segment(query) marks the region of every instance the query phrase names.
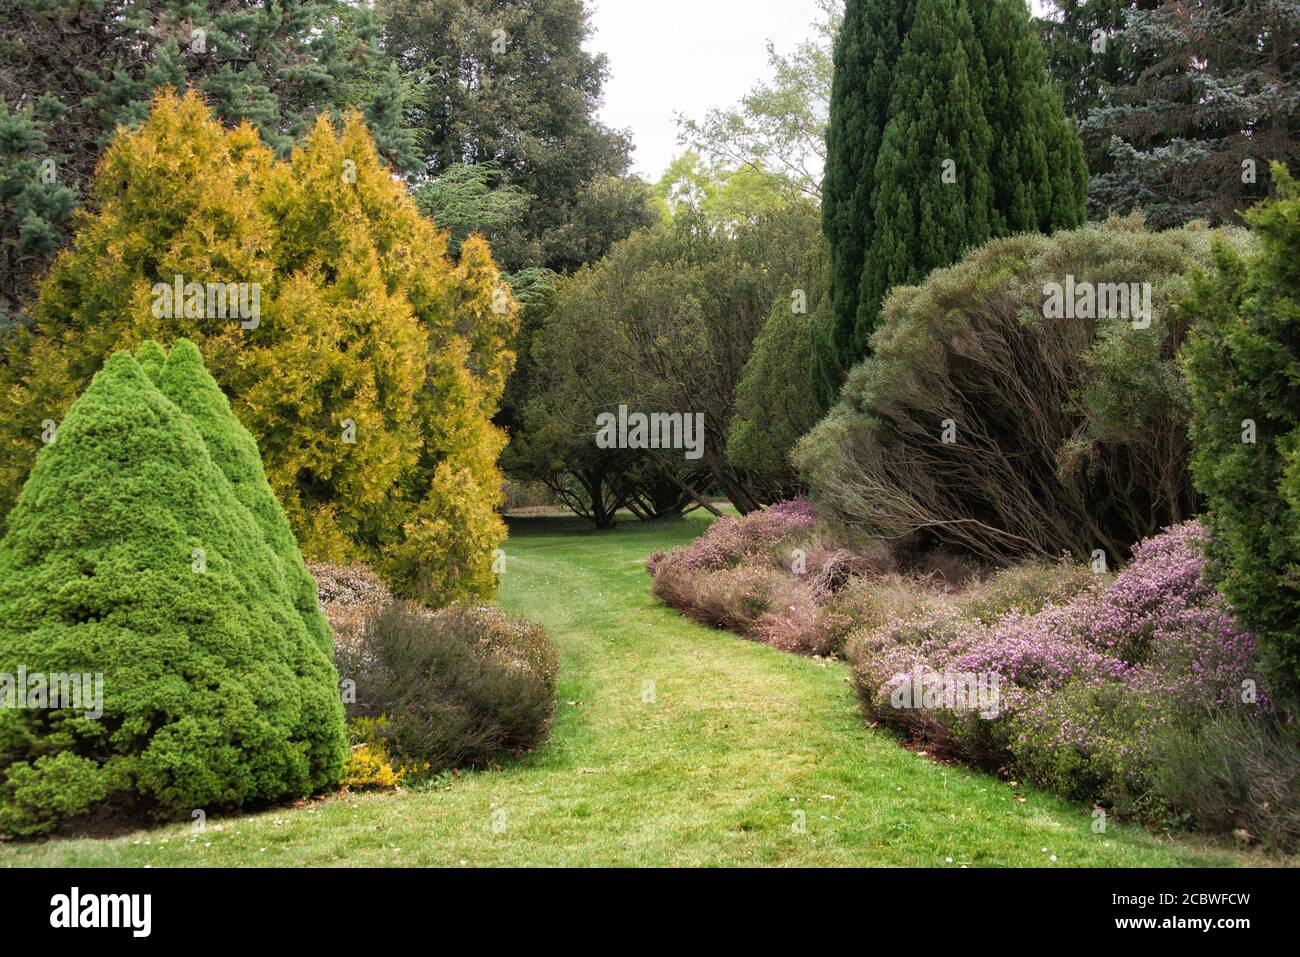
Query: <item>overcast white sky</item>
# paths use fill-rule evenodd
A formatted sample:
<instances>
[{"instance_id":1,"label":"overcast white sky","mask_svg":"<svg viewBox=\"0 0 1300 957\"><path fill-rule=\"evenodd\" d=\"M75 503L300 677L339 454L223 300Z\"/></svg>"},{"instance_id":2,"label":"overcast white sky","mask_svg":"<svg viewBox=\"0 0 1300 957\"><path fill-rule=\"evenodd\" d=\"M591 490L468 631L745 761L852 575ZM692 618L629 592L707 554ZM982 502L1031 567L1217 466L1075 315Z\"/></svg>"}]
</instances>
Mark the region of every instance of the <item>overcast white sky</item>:
<instances>
[{"instance_id":1,"label":"overcast white sky","mask_svg":"<svg viewBox=\"0 0 1300 957\"><path fill-rule=\"evenodd\" d=\"M679 151L673 117L677 111L699 119L712 107L732 104L759 79L769 77L765 42L771 38L780 50L787 51L811 34L810 25L820 14L815 0L591 0L593 35L586 46L608 55L610 68L601 119L613 128L630 130L635 147L634 171L653 182Z\"/></svg>"}]
</instances>

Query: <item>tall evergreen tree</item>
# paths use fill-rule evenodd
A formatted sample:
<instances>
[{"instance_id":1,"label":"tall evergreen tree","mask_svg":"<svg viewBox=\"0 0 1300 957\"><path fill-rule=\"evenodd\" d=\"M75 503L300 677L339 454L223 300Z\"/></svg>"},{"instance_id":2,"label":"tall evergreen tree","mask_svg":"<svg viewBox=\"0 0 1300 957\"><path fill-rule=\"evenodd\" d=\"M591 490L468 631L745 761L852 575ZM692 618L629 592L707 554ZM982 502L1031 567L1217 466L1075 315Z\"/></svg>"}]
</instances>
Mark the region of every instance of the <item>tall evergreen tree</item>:
<instances>
[{"instance_id":1,"label":"tall evergreen tree","mask_svg":"<svg viewBox=\"0 0 1300 957\"><path fill-rule=\"evenodd\" d=\"M1081 122L1091 110L1102 105L1109 87L1133 84L1147 63L1122 36L1129 11L1154 10L1163 0L1048 0L1049 14L1037 21L1047 57L1048 72L1062 93L1066 115ZM1093 171L1093 153L1088 151L1089 169Z\"/></svg>"},{"instance_id":2,"label":"tall evergreen tree","mask_svg":"<svg viewBox=\"0 0 1300 957\"><path fill-rule=\"evenodd\" d=\"M1139 50L1124 34L1129 12L1155 9L1163 0L1049 0L1050 11L1038 24L1047 58L1048 73L1062 94L1067 116L1080 125L1093 110L1104 104L1111 88L1131 86L1150 63L1149 51ZM1094 177L1110 172L1115 166L1104 141L1084 139L1085 161L1090 174ZM1106 213L1096 203L1090 203L1089 212L1098 218Z\"/></svg>"},{"instance_id":3,"label":"tall evergreen tree","mask_svg":"<svg viewBox=\"0 0 1300 957\"><path fill-rule=\"evenodd\" d=\"M829 243L831 307L828 324L814 324L814 390L824 407L831 404L856 351L851 342L856 322L862 274L868 241L874 231L872 171L889 114L893 70L901 53L902 39L911 23L915 0L848 0L834 53L834 71L827 136L826 167L822 188L823 228Z\"/></svg>"},{"instance_id":4,"label":"tall evergreen tree","mask_svg":"<svg viewBox=\"0 0 1300 957\"><path fill-rule=\"evenodd\" d=\"M992 182L993 134L980 88L982 65L972 22L962 0L923 0L918 5L895 69L890 114L874 164L873 231L867 238L857 311L849 340L849 362L865 355L883 297L892 286L918 280L931 268L957 261L963 250L994 234L994 194Z\"/></svg>"},{"instance_id":5,"label":"tall evergreen tree","mask_svg":"<svg viewBox=\"0 0 1300 957\"><path fill-rule=\"evenodd\" d=\"M830 245L833 308L815 328L814 392L828 406L849 368L866 354L884 294L894 285L916 282L933 269L953 262L967 249L991 237L1079 225L1085 213L1086 177L1081 146L1046 78L1043 52L1024 5L1018 0L849 0L837 47L823 197L824 228Z\"/></svg>"},{"instance_id":6,"label":"tall evergreen tree","mask_svg":"<svg viewBox=\"0 0 1300 957\"><path fill-rule=\"evenodd\" d=\"M76 193L59 179L58 166L61 157L55 155L50 146L51 132L65 112L58 99L42 95L13 112L0 96L0 336L13 323L19 320L18 311L26 289L24 280L34 274L66 239L67 227L76 204Z\"/></svg>"},{"instance_id":7,"label":"tall evergreen tree","mask_svg":"<svg viewBox=\"0 0 1300 957\"><path fill-rule=\"evenodd\" d=\"M230 125L249 119L266 143L283 157L322 109L352 107L364 111L381 150L392 163L411 162L413 144L403 131L398 82L381 61L377 29L368 5L335 0L131 0L0 0L0 97L13 115L35 111L41 135L0 135L0 256L0 311L13 311L30 300L34 283L65 238L66 207L82 192L117 126L135 127L145 119L156 91L167 86L200 89L216 115ZM45 167L43 179L24 178L47 187L14 191L4 186L7 154L16 153L15 162Z\"/></svg>"},{"instance_id":8,"label":"tall evergreen tree","mask_svg":"<svg viewBox=\"0 0 1300 957\"><path fill-rule=\"evenodd\" d=\"M1300 160L1300 4L1292 0L1205 0L1195 4L1162 0L1153 9L1132 10L1117 41L1147 66L1128 82L1111 87L1102 104L1091 110L1081 129L1086 141L1106 150L1109 165L1094 171L1089 193L1094 215L1142 208L1149 224L1163 229L1199 218L1215 222L1236 221L1250 203L1267 195L1269 160L1294 167Z\"/></svg>"},{"instance_id":9,"label":"tall evergreen tree","mask_svg":"<svg viewBox=\"0 0 1300 957\"><path fill-rule=\"evenodd\" d=\"M994 194L993 222L995 235L1034 231L1046 233L1082 224L1086 207L1087 173L1082 147L1073 124L1064 115L1060 97L1050 88L1042 45L1026 14L1023 2L967 2L987 67L985 111L992 128L994 149L991 169Z\"/></svg>"},{"instance_id":10,"label":"tall evergreen tree","mask_svg":"<svg viewBox=\"0 0 1300 957\"><path fill-rule=\"evenodd\" d=\"M451 261L442 232L420 214L354 112L337 128L323 115L288 162L277 161L248 123L229 131L215 120L197 94L160 96L149 119L138 131L122 131L109 149L92 183L93 208L41 287L30 328L13 330L0 349L0 511L8 511L41 445L41 422L58 421L106 355L149 338L168 341L181 334L201 348L209 369L258 443L268 479L301 542L311 557L374 562L405 595L428 592L438 602L492 594L492 553L506 533L494 509L501 487L494 460L505 437L490 423L511 367L516 314L484 241L470 236ZM165 291L184 281L181 296Z\"/></svg>"}]
</instances>

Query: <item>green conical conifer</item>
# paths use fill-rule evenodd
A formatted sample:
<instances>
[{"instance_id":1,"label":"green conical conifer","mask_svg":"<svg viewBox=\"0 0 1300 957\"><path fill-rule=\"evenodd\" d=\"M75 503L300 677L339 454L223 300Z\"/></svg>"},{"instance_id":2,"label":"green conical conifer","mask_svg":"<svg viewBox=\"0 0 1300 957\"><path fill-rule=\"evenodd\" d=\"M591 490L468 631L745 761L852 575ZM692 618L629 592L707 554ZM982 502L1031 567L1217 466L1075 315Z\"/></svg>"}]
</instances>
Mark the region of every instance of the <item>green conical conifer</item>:
<instances>
[{"instance_id":1,"label":"green conical conifer","mask_svg":"<svg viewBox=\"0 0 1300 957\"><path fill-rule=\"evenodd\" d=\"M159 385L162 368L167 358L166 354L158 343L148 339L139 346L134 354L135 358L141 369L155 385Z\"/></svg>"},{"instance_id":2,"label":"green conical conifer","mask_svg":"<svg viewBox=\"0 0 1300 957\"><path fill-rule=\"evenodd\" d=\"M35 675L102 675L100 702L83 682L83 695L59 706L0 707L0 829L13 833L39 833L104 803L188 816L192 811L300 796L336 784L347 747L336 671L307 631L260 526L238 499L191 418L163 395L127 352L112 356L68 412L53 440L39 455L0 540L0 675Z\"/></svg>"},{"instance_id":3,"label":"green conical conifer","mask_svg":"<svg viewBox=\"0 0 1300 957\"><path fill-rule=\"evenodd\" d=\"M289 523L266 478L256 441L234 414L224 393L205 367L198 347L182 338L174 343L154 379L163 394L189 415L203 437L212 459L228 478L237 498L259 523L268 544L279 559L287 587L310 635L328 656L333 656L332 632L318 605L316 584L307 569ZM137 351L137 360L149 360L155 349L160 357L163 351L150 340Z\"/></svg>"}]
</instances>

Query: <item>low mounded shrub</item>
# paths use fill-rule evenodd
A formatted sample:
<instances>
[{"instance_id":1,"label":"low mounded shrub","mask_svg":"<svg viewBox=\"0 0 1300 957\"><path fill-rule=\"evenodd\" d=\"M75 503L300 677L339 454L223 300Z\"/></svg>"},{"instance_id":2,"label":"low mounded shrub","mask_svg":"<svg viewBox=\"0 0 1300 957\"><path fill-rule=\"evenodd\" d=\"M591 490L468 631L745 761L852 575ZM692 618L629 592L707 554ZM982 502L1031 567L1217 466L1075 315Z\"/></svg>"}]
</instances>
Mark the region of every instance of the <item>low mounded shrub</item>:
<instances>
[{"instance_id":1,"label":"low mounded shrub","mask_svg":"<svg viewBox=\"0 0 1300 957\"><path fill-rule=\"evenodd\" d=\"M1017 770L1025 779L1073 799L1101 805L1120 815L1158 823L1169 823L1174 810L1162 802L1154 788L1154 776L1159 762L1151 743L1167 730L1172 719L1167 698L1145 700L1118 682L1075 682L1029 706L1018 716L1008 743Z\"/></svg>"},{"instance_id":2,"label":"low mounded shrub","mask_svg":"<svg viewBox=\"0 0 1300 957\"><path fill-rule=\"evenodd\" d=\"M847 549L818 546L814 540L815 520L809 503L796 499L738 518L720 518L690 545L652 556L646 567L653 577L653 591L664 603L709 626L725 628L786 650L806 654L828 654L835 650L833 637L820 624L820 603L845 586L856 573L887 557L859 555Z\"/></svg>"},{"instance_id":3,"label":"low mounded shrub","mask_svg":"<svg viewBox=\"0 0 1300 957\"><path fill-rule=\"evenodd\" d=\"M800 500L714 525L691 545L652 556L647 565L656 595L668 605L707 625L725 628L785 650L814 655L837 655L851 632L936 613L940 610L991 623L1011 612L1032 613L1098 586L1100 579L1083 566L1063 560L1054 563L1022 562L973 584L979 572L968 560L949 554L910 554L904 559L910 571L903 573L892 551L877 540L817 528L806 503Z\"/></svg>"},{"instance_id":4,"label":"low mounded shrub","mask_svg":"<svg viewBox=\"0 0 1300 957\"><path fill-rule=\"evenodd\" d=\"M856 632L869 632L892 624L934 618L948 603L949 597L928 587L914 578L898 574L890 574L875 578L856 578L833 596L821 608L820 624L827 632L833 645L842 649L850 635Z\"/></svg>"},{"instance_id":5,"label":"low mounded shrub","mask_svg":"<svg viewBox=\"0 0 1300 957\"><path fill-rule=\"evenodd\" d=\"M765 564L753 563L711 571L692 569L684 558L674 555L666 558L657 564L652 587L655 594L664 602L703 624L747 634L767 611L776 592L786 584L787 576L777 569Z\"/></svg>"},{"instance_id":6,"label":"low mounded shrub","mask_svg":"<svg viewBox=\"0 0 1300 957\"><path fill-rule=\"evenodd\" d=\"M340 566L314 562L308 564L309 571L317 583L319 604L334 633L335 648L355 642L363 630L365 622L372 614L392 600L391 594L378 576L368 567L359 565Z\"/></svg>"},{"instance_id":7,"label":"low mounded shrub","mask_svg":"<svg viewBox=\"0 0 1300 957\"><path fill-rule=\"evenodd\" d=\"M405 602L391 602L368 619L359 640L338 650L340 673L356 682L356 702L348 707L350 716L376 719L373 733L401 763L435 773L444 769L487 765L504 756L532 750L546 738L554 715L558 652L541 628L488 607L456 605L434 612Z\"/></svg>"},{"instance_id":8,"label":"low mounded shrub","mask_svg":"<svg viewBox=\"0 0 1300 957\"><path fill-rule=\"evenodd\" d=\"M704 533L690 545L678 550L686 567L692 570L715 570L732 566L745 558L767 553L779 546L805 538L816 525L811 507L805 500L796 499L774 505L738 518L725 516L713 522Z\"/></svg>"},{"instance_id":9,"label":"low mounded shrub","mask_svg":"<svg viewBox=\"0 0 1300 957\"><path fill-rule=\"evenodd\" d=\"M341 776L340 786L354 791L377 790L394 790L399 782L399 777L392 767L386 752L366 744L351 745Z\"/></svg>"},{"instance_id":10,"label":"low mounded shrub","mask_svg":"<svg viewBox=\"0 0 1300 957\"><path fill-rule=\"evenodd\" d=\"M1237 713L1220 716L1199 727L1194 733L1178 732L1166 735L1157 746L1160 761L1156 768L1155 787L1161 799L1170 806L1182 808L1200 825L1222 831L1244 831L1244 839L1258 840L1284 851L1300 851L1300 733L1294 725L1258 720Z\"/></svg>"},{"instance_id":11,"label":"low mounded shrub","mask_svg":"<svg viewBox=\"0 0 1300 957\"><path fill-rule=\"evenodd\" d=\"M825 656L836 654L840 650L836 635L825 625L817 598L818 593L801 582L787 578L770 594L765 611L752 627L750 635L761 642L783 650L804 655Z\"/></svg>"},{"instance_id":12,"label":"low mounded shrub","mask_svg":"<svg viewBox=\"0 0 1300 957\"><path fill-rule=\"evenodd\" d=\"M1109 578L1093 573L1088 566L1066 560L1053 563L1021 562L1000 570L986 580L963 591L955 600L961 615L990 625L1011 613L1035 614L1048 605L1062 605L1107 582Z\"/></svg>"}]
</instances>

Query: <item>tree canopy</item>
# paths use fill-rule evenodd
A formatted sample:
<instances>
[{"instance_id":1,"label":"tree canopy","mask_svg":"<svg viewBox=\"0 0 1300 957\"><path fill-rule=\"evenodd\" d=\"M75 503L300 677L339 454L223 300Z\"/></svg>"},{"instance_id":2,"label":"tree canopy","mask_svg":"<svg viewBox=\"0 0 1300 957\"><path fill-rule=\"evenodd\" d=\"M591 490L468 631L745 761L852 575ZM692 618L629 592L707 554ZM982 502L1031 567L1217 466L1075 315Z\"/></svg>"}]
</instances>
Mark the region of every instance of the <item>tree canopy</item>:
<instances>
[{"instance_id":1,"label":"tree canopy","mask_svg":"<svg viewBox=\"0 0 1300 957\"><path fill-rule=\"evenodd\" d=\"M1085 209L1086 176L1081 146L1045 73L1043 51L1023 3L1016 0L849 0L836 46L823 199L833 301L828 324L814 329L817 343L814 387L823 405L830 405L849 368L864 356L886 292L895 285L914 282L988 238L1030 230L1049 231L1082 223Z\"/></svg>"},{"instance_id":2,"label":"tree canopy","mask_svg":"<svg viewBox=\"0 0 1300 957\"><path fill-rule=\"evenodd\" d=\"M168 342L181 334L197 343L238 417L259 443L269 479L307 553L315 557L374 561L401 592L425 594L436 602L492 594L491 554L505 533L493 509L501 490L495 459L505 439L491 422L515 356L509 347L518 313L483 240L471 237L462 244L458 261L448 259L444 234L426 219L377 153L361 116L349 113L337 128L323 115L287 161L277 161L249 123L226 131L194 94L162 94L145 124L114 139L92 185L92 213L42 285L31 326L8 340L0 370L5 406L0 435L7 453L0 468L0 503L7 511L39 447L41 422L58 420L107 354L150 338ZM214 310L212 292L224 294Z\"/></svg>"}]
</instances>

